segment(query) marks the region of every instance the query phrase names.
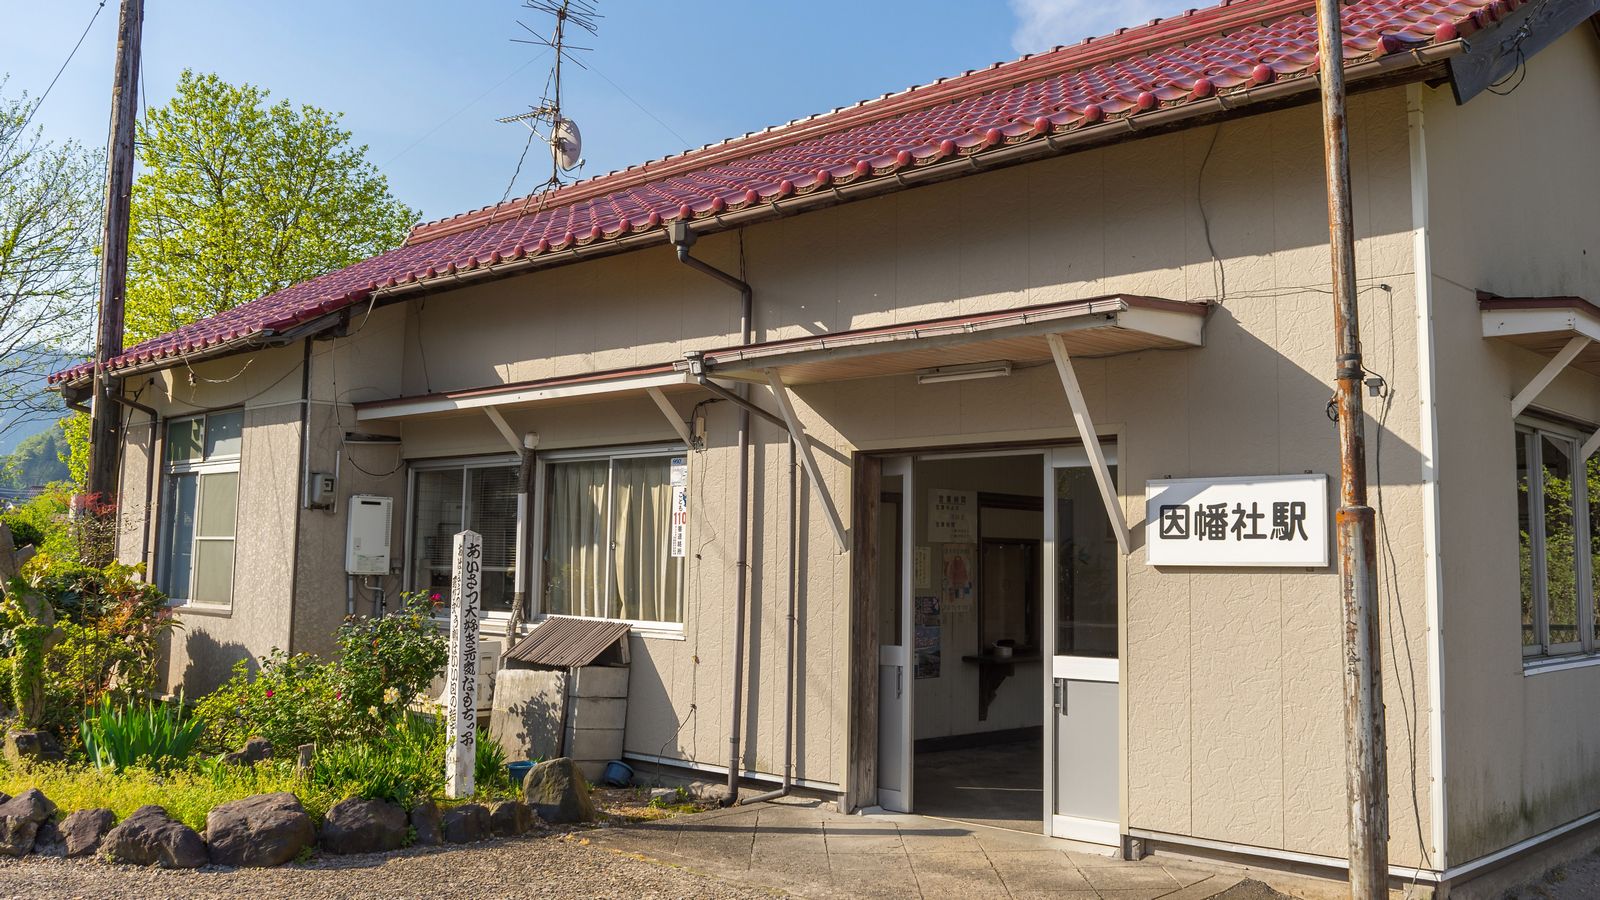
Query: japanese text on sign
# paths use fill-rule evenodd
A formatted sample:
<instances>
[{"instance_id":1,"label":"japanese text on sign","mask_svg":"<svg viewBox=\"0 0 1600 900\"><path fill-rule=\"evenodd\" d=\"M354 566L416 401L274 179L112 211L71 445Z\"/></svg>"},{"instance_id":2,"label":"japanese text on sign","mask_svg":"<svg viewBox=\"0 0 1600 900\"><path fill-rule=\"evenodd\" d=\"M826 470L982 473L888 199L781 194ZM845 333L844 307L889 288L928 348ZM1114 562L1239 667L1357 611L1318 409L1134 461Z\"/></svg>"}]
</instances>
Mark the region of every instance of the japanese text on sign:
<instances>
[{"instance_id":1,"label":"japanese text on sign","mask_svg":"<svg viewBox=\"0 0 1600 900\"><path fill-rule=\"evenodd\" d=\"M469 529L454 536L449 651L445 712L447 716L446 795L452 798L470 796L475 790L475 761L476 753L479 616L482 582L482 537Z\"/></svg>"},{"instance_id":2,"label":"japanese text on sign","mask_svg":"<svg viewBox=\"0 0 1600 900\"><path fill-rule=\"evenodd\" d=\"M687 542L688 500L687 487L687 457L673 457L670 464L671 516L669 545L671 558L686 558Z\"/></svg>"},{"instance_id":3,"label":"japanese text on sign","mask_svg":"<svg viewBox=\"0 0 1600 900\"><path fill-rule=\"evenodd\" d=\"M1328 564L1328 518L1327 475L1293 475L1154 480L1146 483L1146 534L1147 562L1152 565L1197 566L1323 566Z\"/></svg>"}]
</instances>

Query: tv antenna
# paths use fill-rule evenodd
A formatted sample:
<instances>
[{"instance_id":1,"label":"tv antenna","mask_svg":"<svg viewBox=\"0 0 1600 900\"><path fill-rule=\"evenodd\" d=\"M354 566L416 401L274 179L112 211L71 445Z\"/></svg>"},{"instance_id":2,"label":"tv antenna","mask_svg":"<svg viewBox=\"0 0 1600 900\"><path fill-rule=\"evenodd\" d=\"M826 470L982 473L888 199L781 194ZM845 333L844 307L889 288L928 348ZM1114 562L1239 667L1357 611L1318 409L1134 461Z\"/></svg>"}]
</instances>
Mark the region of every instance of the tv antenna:
<instances>
[{"instance_id":1,"label":"tv antenna","mask_svg":"<svg viewBox=\"0 0 1600 900\"><path fill-rule=\"evenodd\" d=\"M554 60L540 104L520 114L499 118L498 122L523 124L530 132L528 144L523 151L524 158L535 137L550 148L551 175L530 194L540 194L565 183L564 176L581 168L583 164L581 134L576 122L564 114L562 107L562 67L565 60L581 68L588 68L573 53L593 49L567 43L569 24L593 35L597 35L599 14L596 8L597 0L524 0L524 7L553 16L554 24L547 37L519 20L519 24L532 38L512 38L515 42L542 45L554 52ZM508 198L516 180L515 173L505 193ZM519 158L518 171L523 163Z\"/></svg>"}]
</instances>

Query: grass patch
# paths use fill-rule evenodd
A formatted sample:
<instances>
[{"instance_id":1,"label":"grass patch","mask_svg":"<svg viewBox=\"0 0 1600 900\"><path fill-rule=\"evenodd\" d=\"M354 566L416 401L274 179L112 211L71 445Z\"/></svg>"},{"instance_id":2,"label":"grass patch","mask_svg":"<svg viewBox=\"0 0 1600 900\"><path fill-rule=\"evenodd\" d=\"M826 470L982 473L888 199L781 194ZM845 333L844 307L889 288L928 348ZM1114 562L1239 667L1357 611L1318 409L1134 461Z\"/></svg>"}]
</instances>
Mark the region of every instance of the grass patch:
<instances>
[{"instance_id":1,"label":"grass patch","mask_svg":"<svg viewBox=\"0 0 1600 900\"><path fill-rule=\"evenodd\" d=\"M117 772L79 765L39 764L22 767L0 767L0 791L13 795L37 787L65 814L84 808L110 808L121 820L143 805L161 805L172 817L199 831L204 829L207 814L217 805L257 794L285 791L296 794L312 818L319 823L329 807L343 797L343 792L327 790L296 774L290 761L266 761L253 766L215 765L158 772L137 765Z\"/></svg>"}]
</instances>

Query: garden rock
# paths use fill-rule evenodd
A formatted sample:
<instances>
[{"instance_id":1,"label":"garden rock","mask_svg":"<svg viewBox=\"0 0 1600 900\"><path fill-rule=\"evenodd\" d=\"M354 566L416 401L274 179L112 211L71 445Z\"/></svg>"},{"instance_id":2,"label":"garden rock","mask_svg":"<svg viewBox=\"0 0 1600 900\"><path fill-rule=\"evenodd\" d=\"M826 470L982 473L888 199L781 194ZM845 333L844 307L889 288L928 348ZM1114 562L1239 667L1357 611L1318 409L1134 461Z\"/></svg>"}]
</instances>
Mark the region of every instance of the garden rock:
<instances>
[{"instance_id":1,"label":"garden rock","mask_svg":"<svg viewBox=\"0 0 1600 900\"><path fill-rule=\"evenodd\" d=\"M54 815L57 807L37 788L31 788L0 804L0 817L14 817L29 821L37 825L43 823Z\"/></svg>"},{"instance_id":2,"label":"garden rock","mask_svg":"<svg viewBox=\"0 0 1600 900\"><path fill-rule=\"evenodd\" d=\"M442 812L434 801L426 801L415 806L410 814L410 824L415 833L415 844L422 846L437 846L443 841L442 821Z\"/></svg>"},{"instance_id":3,"label":"garden rock","mask_svg":"<svg viewBox=\"0 0 1600 900\"><path fill-rule=\"evenodd\" d=\"M344 855L381 852L399 849L407 844L409 821L406 811L400 806L384 801L353 798L341 801L330 808L324 819L321 840L322 847L332 853Z\"/></svg>"},{"instance_id":4,"label":"garden rock","mask_svg":"<svg viewBox=\"0 0 1600 900\"><path fill-rule=\"evenodd\" d=\"M266 739L259 737L250 737L241 749L224 755L222 760L226 763L240 765L251 765L272 758L273 754L272 745Z\"/></svg>"},{"instance_id":5,"label":"garden rock","mask_svg":"<svg viewBox=\"0 0 1600 900\"><path fill-rule=\"evenodd\" d=\"M59 824L58 829L64 840L65 855L71 859L91 855L100 848L106 836L116 825L115 815L107 808L77 810L69 815Z\"/></svg>"},{"instance_id":6,"label":"garden rock","mask_svg":"<svg viewBox=\"0 0 1600 900\"><path fill-rule=\"evenodd\" d=\"M557 824L595 821L597 816L585 781L573 759L563 757L539 763L533 767L525 778L522 787L523 799L544 821Z\"/></svg>"},{"instance_id":7,"label":"garden rock","mask_svg":"<svg viewBox=\"0 0 1600 900\"><path fill-rule=\"evenodd\" d=\"M266 867L279 865L293 859L305 848L315 843L316 834L313 822L294 793L281 792L253 796L219 805L208 814L205 835L209 848L210 861L215 864L239 867Z\"/></svg>"},{"instance_id":8,"label":"garden rock","mask_svg":"<svg viewBox=\"0 0 1600 900\"><path fill-rule=\"evenodd\" d=\"M194 830L171 818L162 806L146 805L136 810L107 834L103 846L104 854L113 861L138 865L158 865L164 868L195 868L208 863L208 854L204 841Z\"/></svg>"},{"instance_id":9,"label":"garden rock","mask_svg":"<svg viewBox=\"0 0 1600 900\"><path fill-rule=\"evenodd\" d=\"M37 855L53 857L60 857L65 855L65 849L64 838L59 825L54 818L49 818L38 826L32 850Z\"/></svg>"},{"instance_id":10,"label":"garden rock","mask_svg":"<svg viewBox=\"0 0 1600 900\"><path fill-rule=\"evenodd\" d=\"M22 857L33 849L38 832L40 823L16 816L0 816L0 855L11 857Z\"/></svg>"},{"instance_id":11,"label":"garden rock","mask_svg":"<svg viewBox=\"0 0 1600 900\"><path fill-rule=\"evenodd\" d=\"M3 752L5 759L14 764L30 762L61 762L65 757L55 736L48 731L22 730L14 730L6 733Z\"/></svg>"},{"instance_id":12,"label":"garden rock","mask_svg":"<svg viewBox=\"0 0 1600 900\"><path fill-rule=\"evenodd\" d=\"M517 836L525 833L533 827L535 818L533 811L527 804L514 800L494 802L489 807L490 827L493 835L499 837Z\"/></svg>"},{"instance_id":13,"label":"garden rock","mask_svg":"<svg viewBox=\"0 0 1600 900\"><path fill-rule=\"evenodd\" d=\"M442 834L446 842L460 844L480 841L490 836L491 832L490 815L488 809L479 804L467 803L444 811L442 818Z\"/></svg>"},{"instance_id":14,"label":"garden rock","mask_svg":"<svg viewBox=\"0 0 1600 900\"><path fill-rule=\"evenodd\" d=\"M728 786L724 783L716 782L694 781L685 789L692 797L701 802L724 806L729 804L731 796Z\"/></svg>"}]
</instances>

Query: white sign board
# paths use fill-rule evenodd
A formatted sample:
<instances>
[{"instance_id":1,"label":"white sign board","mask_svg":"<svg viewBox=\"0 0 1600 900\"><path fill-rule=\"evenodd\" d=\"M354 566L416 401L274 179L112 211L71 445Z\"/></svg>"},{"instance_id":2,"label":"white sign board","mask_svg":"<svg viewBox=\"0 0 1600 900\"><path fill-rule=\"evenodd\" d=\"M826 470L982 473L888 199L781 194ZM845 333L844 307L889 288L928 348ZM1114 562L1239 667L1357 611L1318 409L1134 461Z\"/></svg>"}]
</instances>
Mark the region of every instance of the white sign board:
<instances>
[{"instance_id":1,"label":"white sign board","mask_svg":"<svg viewBox=\"0 0 1600 900\"><path fill-rule=\"evenodd\" d=\"M479 615L482 585L482 538L478 533L468 530L454 535L449 643L448 684L444 713L447 717L446 796L450 798L469 797L475 792L475 757L477 733L477 685L478 675Z\"/></svg>"},{"instance_id":2,"label":"white sign board","mask_svg":"<svg viewBox=\"0 0 1600 900\"><path fill-rule=\"evenodd\" d=\"M977 505L975 492L934 489L929 491L927 537L929 543L975 543L977 539Z\"/></svg>"},{"instance_id":3,"label":"white sign board","mask_svg":"<svg viewBox=\"0 0 1600 900\"><path fill-rule=\"evenodd\" d=\"M1153 566L1319 567L1328 565L1330 523L1327 475L1293 475L1289 476L1252 476L1154 480L1146 482L1146 561Z\"/></svg>"},{"instance_id":4,"label":"white sign board","mask_svg":"<svg viewBox=\"0 0 1600 900\"><path fill-rule=\"evenodd\" d=\"M671 558L686 558L687 543L686 539L688 512L687 477L687 457L672 457L670 465L671 509L669 542Z\"/></svg>"}]
</instances>

